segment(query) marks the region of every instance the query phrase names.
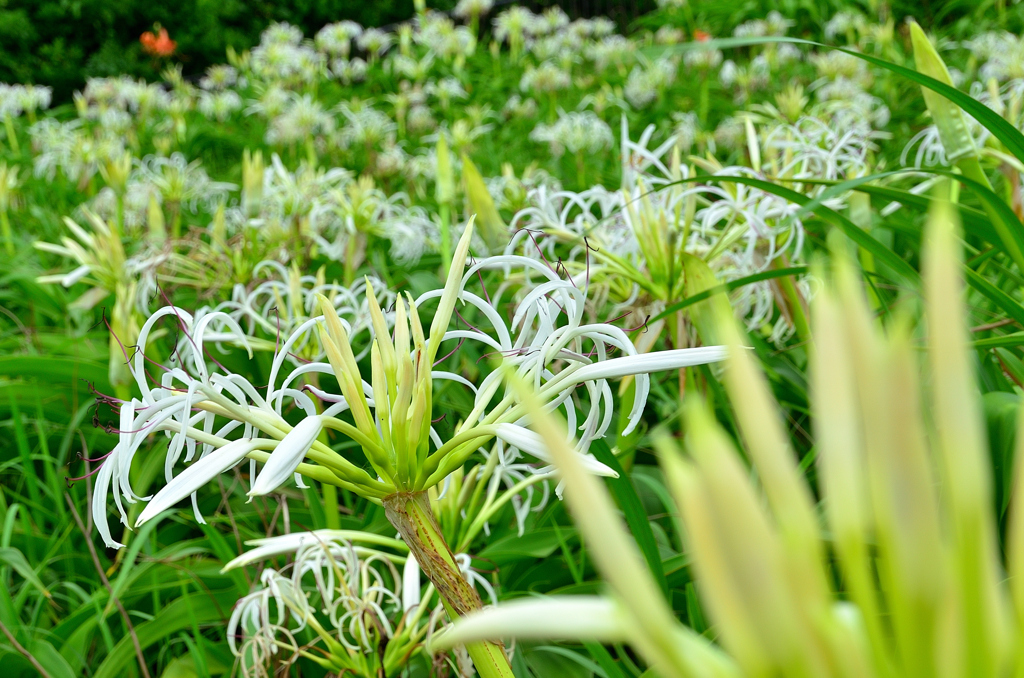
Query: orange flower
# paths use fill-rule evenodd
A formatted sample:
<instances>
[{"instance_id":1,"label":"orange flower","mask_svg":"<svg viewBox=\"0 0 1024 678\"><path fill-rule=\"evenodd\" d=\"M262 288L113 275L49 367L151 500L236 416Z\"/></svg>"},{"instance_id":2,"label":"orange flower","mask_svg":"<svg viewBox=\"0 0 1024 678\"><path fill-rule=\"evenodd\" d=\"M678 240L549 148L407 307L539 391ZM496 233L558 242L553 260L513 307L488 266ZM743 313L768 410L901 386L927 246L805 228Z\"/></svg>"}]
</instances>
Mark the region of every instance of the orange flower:
<instances>
[{"instance_id":1,"label":"orange flower","mask_svg":"<svg viewBox=\"0 0 1024 678\"><path fill-rule=\"evenodd\" d=\"M144 32L140 37L140 42L146 52L152 55L160 57L169 57L174 53L177 43L170 39L169 35L166 29L158 25L154 27L159 31L156 35L151 31Z\"/></svg>"},{"instance_id":2,"label":"orange flower","mask_svg":"<svg viewBox=\"0 0 1024 678\"><path fill-rule=\"evenodd\" d=\"M706 42L711 39L711 35L704 31L698 29L694 31L694 38L699 42Z\"/></svg>"}]
</instances>

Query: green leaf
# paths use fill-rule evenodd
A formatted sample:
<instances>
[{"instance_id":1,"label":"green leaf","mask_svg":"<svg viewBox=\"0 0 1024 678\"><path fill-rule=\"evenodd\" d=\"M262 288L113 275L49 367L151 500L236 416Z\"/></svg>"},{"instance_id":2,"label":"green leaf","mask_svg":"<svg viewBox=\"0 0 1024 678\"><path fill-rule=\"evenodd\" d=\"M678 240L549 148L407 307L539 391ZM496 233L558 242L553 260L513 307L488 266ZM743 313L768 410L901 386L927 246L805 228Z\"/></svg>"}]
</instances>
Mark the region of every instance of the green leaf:
<instances>
[{"instance_id":1,"label":"green leaf","mask_svg":"<svg viewBox=\"0 0 1024 678\"><path fill-rule=\"evenodd\" d=\"M959 181L973 190L983 202L989 215L993 221L992 225L999 237L1006 251L1017 265L1020 271L1024 273L1024 226L1017 217L1012 208L993 191L990 186L965 176L946 171L941 171L936 173L945 174Z\"/></svg>"},{"instance_id":2,"label":"green leaf","mask_svg":"<svg viewBox=\"0 0 1024 678\"><path fill-rule=\"evenodd\" d=\"M20 550L14 547L4 547L0 549L0 562L10 567L29 583L35 587L48 598L52 596Z\"/></svg>"},{"instance_id":3,"label":"green leaf","mask_svg":"<svg viewBox=\"0 0 1024 678\"><path fill-rule=\"evenodd\" d=\"M1000 519L1004 516L1011 500L1013 480L1016 435L1018 414L1021 402L1020 396L1015 393L999 392L985 393L982 399L986 421L993 472L996 508ZM1006 350L996 348L997 352Z\"/></svg>"},{"instance_id":4,"label":"green leaf","mask_svg":"<svg viewBox=\"0 0 1024 678\"><path fill-rule=\"evenodd\" d=\"M37 637L27 644L26 648L29 652L47 672L51 678L77 678L75 672L65 658L47 641Z\"/></svg>"},{"instance_id":5,"label":"green leaf","mask_svg":"<svg viewBox=\"0 0 1024 678\"><path fill-rule=\"evenodd\" d=\"M621 669L604 646L595 642L587 642L583 644L594 659L595 659L603 673L604 678L627 678L627 674Z\"/></svg>"},{"instance_id":6,"label":"green leaf","mask_svg":"<svg viewBox=\"0 0 1024 678\"><path fill-rule=\"evenodd\" d=\"M598 440L591 444L590 450L596 459L616 472L619 477L606 479L616 501L623 513L628 526L642 553L654 578L667 600L669 591L656 541L646 514L630 478L604 440Z\"/></svg>"},{"instance_id":7,"label":"green leaf","mask_svg":"<svg viewBox=\"0 0 1024 678\"><path fill-rule=\"evenodd\" d=\"M592 678L594 672L583 663L590 661L580 656L569 657L564 654L561 648L556 648L552 646L541 646L526 649L524 653L526 661L532 671L540 678L546 678L556 676L560 678Z\"/></svg>"},{"instance_id":8,"label":"green leaf","mask_svg":"<svg viewBox=\"0 0 1024 678\"><path fill-rule=\"evenodd\" d=\"M1002 290L994 285L978 273L965 266L964 271L968 284L993 302L1004 312L1024 327L1024 307Z\"/></svg>"},{"instance_id":9,"label":"green leaf","mask_svg":"<svg viewBox=\"0 0 1024 678\"><path fill-rule=\"evenodd\" d=\"M94 385L99 391L112 392L108 378L108 367L106 363L52 355L15 355L0 357L0 376L16 378L33 377L47 380L51 384L71 384L81 379Z\"/></svg>"},{"instance_id":10,"label":"green leaf","mask_svg":"<svg viewBox=\"0 0 1024 678\"><path fill-rule=\"evenodd\" d=\"M1024 331L972 341L971 345L975 348L981 349L999 347L1014 347L1024 345Z\"/></svg>"},{"instance_id":11,"label":"green leaf","mask_svg":"<svg viewBox=\"0 0 1024 678\"><path fill-rule=\"evenodd\" d=\"M507 228L498 211L483 179L479 171L467 155L462 155L463 168L462 172L465 191L471 213L477 214L475 222L478 232L492 254L500 252L506 238Z\"/></svg>"},{"instance_id":12,"label":"green leaf","mask_svg":"<svg viewBox=\"0 0 1024 678\"><path fill-rule=\"evenodd\" d=\"M915 288L919 286L920 276L909 264L895 253L843 215L823 205L817 205L812 208L816 216L837 228L860 247L890 268L899 277L898 281ZM663 185L662 189L677 184L701 182L730 182L755 187L801 206L812 207L813 199L801 193L764 180L742 176L700 175Z\"/></svg>"},{"instance_id":13,"label":"green leaf","mask_svg":"<svg viewBox=\"0 0 1024 678\"><path fill-rule=\"evenodd\" d=\"M789 275L798 275L807 272L808 266L796 266L779 269L773 269L734 280L706 290L688 297L667 307L660 313L648 322L654 322L693 305L708 299L716 293L724 291L731 291L750 284Z\"/></svg>"},{"instance_id":14,"label":"green leaf","mask_svg":"<svg viewBox=\"0 0 1024 678\"><path fill-rule=\"evenodd\" d=\"M954 162L964 156L976 156L977 152L962 109L950 100L935 92L925 88L923 94L927 107L938 130L940 139L950 161ZM953 85L948 69L929 39L916 21L910 21L910 32L917 71L935 79L949 86Z\"/></svg>"},{"instance_id":15,"label":"green leaf","mask_svg":"<svg viewBox=\"0 0 1024 678\"><path fill-rule=\"evenodd\" d=\"M885 264L907 284L917 288L920 282L920 275L909 264L895 253L843 215L823 205L813 207L814 214L839 229L851 240L874 257L878 261ZM693 178L706 181L727 181L752 186L781 197L801 206L810 206L812 199L800 193L764 180L747 177L704 176Z\"/></svg>"},{"instance_id":16,"label":"green leaf","mask_svg":"<svg viewBox=\"0 0 1024 678\"><path fill-rule=\"evenodd\" d=\"M535 558L548 558L559 547L559 536L553 528L542 528L528 532L521 537L513 533L490 543L479 553L479 557L501 563L508 563L520 560ZM575 529L571 527L560 527L563 537L576 535Z\"/></svg>"},{"instance_id":17,"label":"green leaf","mask_svg":"<svg viewBox=\"0 0 1024 678\"><path fill-rule=\"evenodd\" d=\"M153 619L135 627L136 635L143 650L193 626L224 622L236 600L234 591L210 593L193 593L177 598L157 612ZM122 678L137 661L131 636L125 634L96 670L93 678Z\"/></svg>"}]
</instances>

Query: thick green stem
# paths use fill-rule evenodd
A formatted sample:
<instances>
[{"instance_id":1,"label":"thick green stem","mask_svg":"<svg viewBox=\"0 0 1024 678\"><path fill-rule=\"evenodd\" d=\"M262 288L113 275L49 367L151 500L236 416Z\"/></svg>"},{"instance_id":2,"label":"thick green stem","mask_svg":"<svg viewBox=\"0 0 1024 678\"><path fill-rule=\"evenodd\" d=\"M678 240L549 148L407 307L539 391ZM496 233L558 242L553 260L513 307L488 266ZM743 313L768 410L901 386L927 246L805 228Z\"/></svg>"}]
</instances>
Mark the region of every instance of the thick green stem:
<instances>
[{"instance_id":1,"label":"thick green stem","mask_svg":"<svg viewBox=\"0 0 1024 678\"><path fill-rule=\"evenodd\" d=\"M474 587L464 579L430 507L427 492L400 492L384 497L383 502L387 518L402 536L424 574L437 590L450 617L454 618L482 608L482 602ZM489 641L466 644L467 649L481 678L515 678L501 644Z\"/></svg>"},{"instance_id":2,"label":"thick green stem","mask_svg":"<svg viewBox=\"0 0 1024 678\"><path fill-rule=\"evenodd\" d=\"M337 487L327 484L321 484L327 528L337 530L341 527L340 523L337 493Z\"/></svg>"}]
</instances>

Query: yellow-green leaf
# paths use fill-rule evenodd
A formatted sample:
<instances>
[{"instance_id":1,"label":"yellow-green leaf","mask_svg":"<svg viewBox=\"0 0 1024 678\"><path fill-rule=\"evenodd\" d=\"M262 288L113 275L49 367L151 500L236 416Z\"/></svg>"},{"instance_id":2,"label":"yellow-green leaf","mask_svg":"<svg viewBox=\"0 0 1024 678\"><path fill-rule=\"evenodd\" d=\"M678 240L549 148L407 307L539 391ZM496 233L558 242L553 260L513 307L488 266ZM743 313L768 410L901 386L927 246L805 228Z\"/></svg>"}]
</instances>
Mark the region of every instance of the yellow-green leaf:
<instances>
[{"instance_id":1,"label":"yellow-green leaf","mask_svg":"<svg viewBox=\"0 0 1024 678\"><path fill-rule=\"evenodd\" d=\"M462 176L470 211L476 214L476 223L478 227L478 231L491 253L500 251L504 243L506 231L506 226L499 213L479 171L475 165L467 155L463 154L462 159L463 167Z\"/></svg>"}]
</instances>

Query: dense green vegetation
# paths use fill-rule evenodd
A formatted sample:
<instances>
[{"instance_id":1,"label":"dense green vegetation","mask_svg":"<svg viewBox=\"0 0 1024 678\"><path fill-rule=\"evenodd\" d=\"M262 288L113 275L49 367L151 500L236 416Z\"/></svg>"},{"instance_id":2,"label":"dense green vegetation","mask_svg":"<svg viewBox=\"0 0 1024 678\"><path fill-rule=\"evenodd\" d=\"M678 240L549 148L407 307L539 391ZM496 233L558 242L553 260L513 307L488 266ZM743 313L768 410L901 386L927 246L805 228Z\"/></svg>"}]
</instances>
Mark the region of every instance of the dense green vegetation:
<instances>
[{"instance_id":1,"label":"dense green vegetation","mask_svg":"<svg viewBox=\"0 0 1024 678\"><path fill-rule=\"evenodd\" d=\"M1014 501L1024 338L1024 79L1021 5L1004 3L806 3L662 2L647 13L588 5L586 17L464 0L447 14L395 4L202 2L186 8L126 3L11 3L0 14L0 215L0 668L2 676L392 676L1007 675L1024 667L1024 522Z\"/></svg>"}]
</instances>

